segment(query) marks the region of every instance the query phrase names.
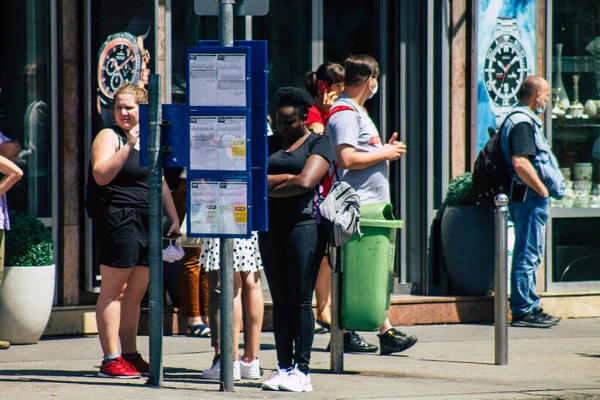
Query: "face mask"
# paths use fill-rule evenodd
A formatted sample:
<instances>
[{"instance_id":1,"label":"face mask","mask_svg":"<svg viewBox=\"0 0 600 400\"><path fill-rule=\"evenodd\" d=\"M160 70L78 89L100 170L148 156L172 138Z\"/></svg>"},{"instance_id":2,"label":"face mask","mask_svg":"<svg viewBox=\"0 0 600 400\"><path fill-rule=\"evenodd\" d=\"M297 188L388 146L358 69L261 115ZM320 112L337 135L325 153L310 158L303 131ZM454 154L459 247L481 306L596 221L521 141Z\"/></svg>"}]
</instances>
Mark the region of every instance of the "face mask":
<instances>
[{"instance_id":1,"label":"face mask","mask_svg":"<svg viewBox=\"0 0 600 400\"><path fill-rule=\"evenodd\" d=\"M375 86L372 90L369 86L369 90L371 91L369 98L370 100L378 91L378 83L376 79L375 82Z\"/></svg>"},{"instance_id":2,"label":"face mask","mask_svg":"<svg viewBox=\"0 0 600 400\"><path fill-rule=\"evenodd\" d=\"M543 113L546 107L546 105L540 105L540 106L536 108L535 113L538 115Z\"/></svg>"}]
</instances>

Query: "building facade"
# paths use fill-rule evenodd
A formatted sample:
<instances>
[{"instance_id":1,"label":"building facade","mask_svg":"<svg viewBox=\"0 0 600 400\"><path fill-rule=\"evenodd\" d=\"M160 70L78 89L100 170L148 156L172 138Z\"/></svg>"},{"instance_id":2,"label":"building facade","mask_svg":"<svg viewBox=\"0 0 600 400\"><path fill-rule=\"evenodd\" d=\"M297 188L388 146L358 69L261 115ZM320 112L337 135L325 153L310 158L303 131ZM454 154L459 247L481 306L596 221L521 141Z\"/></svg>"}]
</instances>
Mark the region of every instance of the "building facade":
<instances>
[{"instance_id":1,"label":"building facade","mask_svg":"<svg viewBox=\"0 0 600 400\"><path fill-rule=\"evenodd\" d=\"M304 75L326 61L340 62L351 53L369 53L379 61L381 69L380 91L367 106L385 141L395 130L408 147L407 157L392 165L390 181L395 215L405 222L397 243L395 289L398 294L451 296L445 275L438 234L443 199L450 179L471 169L479 148L478 133L481 123L478 102L487 100L477 88L483 74L477 60L492 38L480 35L489 22L480 16L501 13L502 1L436 0L379 0L368 2L357 0L271 0L267 17L235 17L235 39L269 40L269 97L274 104L276 89L284 85L302 86ZM185 47L196 45L200 39L218 39L218 17L196 16L193 0L176 1L166 0L121 2L93 0L31 0L2 2L0 19L10 34L0 38L0 130L29 150L23 181L9 193L9 207L39 216L54 233L57 270L56 307L94 305L99 287L99 268L94 264L93 230L84 210L85 177L91 142L106 118L103 95L110 94L113 75L106 75L106 45L119 33L128 32L143 55L139 61L145 71L162 75L164 103L185 102ZM590 0L567 2L533 0L510 2L518 12L527 12L534 27L529 63L552 84L555 98L567 97L563 112L545 113L546 133L562 166L583 180L580 167L592 166L590 191L578 201L555 203L548 226L547 249L539 289L550 294L576 293L587 296L600 290L600 244L594 230L599 221L600 148L600 112L592 113L600 104L600 72L600 7ZM576 104L586 105L584 116L578 116Z\"/></svg>"}]
</instances>

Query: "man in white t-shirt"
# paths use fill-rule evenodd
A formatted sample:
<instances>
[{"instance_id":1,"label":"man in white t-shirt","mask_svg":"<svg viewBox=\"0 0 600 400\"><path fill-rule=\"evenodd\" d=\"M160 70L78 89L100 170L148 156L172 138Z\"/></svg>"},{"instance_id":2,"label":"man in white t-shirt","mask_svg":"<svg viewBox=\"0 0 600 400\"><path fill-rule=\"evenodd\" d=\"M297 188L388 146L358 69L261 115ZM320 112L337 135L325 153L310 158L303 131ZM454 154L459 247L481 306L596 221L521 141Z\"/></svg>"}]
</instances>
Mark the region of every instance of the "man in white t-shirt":
<instances>
[{"instance_id":1,"label":"man in white t-shirt","mask_svg":"<svg viewBox=\"0 0 600 400\"><path fill-rule=\"evenodd\" d=\"M344 61L345 70L344 91L332 106L325 132L333 138L336 149L336 158L340 167L343 171L343 179L356 190L361 200L361 205L381 202L390 203L389 176L389 162L399 160L406 152L406 145L396 140L398 133L394 133L388 143L382 144L379 132L362 105L377 93L378 87L379 68L376 60L367 55L353 55ZM387 317L379 331L380 353L385 355L406 350L417 342L417 337L407 335L393 327Z\"/></svg>"}]
</instances>

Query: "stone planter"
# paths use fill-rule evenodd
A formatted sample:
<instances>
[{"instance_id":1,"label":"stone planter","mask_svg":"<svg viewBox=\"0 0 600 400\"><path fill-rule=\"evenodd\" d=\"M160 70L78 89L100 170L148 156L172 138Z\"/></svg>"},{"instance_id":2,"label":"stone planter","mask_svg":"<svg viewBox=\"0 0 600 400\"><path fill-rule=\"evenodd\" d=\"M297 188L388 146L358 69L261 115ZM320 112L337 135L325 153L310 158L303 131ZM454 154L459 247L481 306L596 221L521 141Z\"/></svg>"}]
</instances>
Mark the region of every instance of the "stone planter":
<instances>
[{"instance_id":1,"label":"stone planter","mask_svg":"<svg viewBox=\"0 0 600 400\"><path fill-rule=\"evenodd\" d=\"M447 273L452 289L451 294L469 296L485 296L493 289L495 262L495 248L494 209L490 207L466 206L450 206L445 208L441 225L441 237L442 253Z\"/></svg>"},{"instance_id":2,"label":"stone planter","mask_svg":"<svg viewBox=\"0 0 600 400\"><path fill-rule=\"evenodd\" d=\"M5 267L3 280L0 289L0 340L5 340L15 344L34 344L38 342L49 320L54 297L55 275L55 265L35 267Z\"/></svg>"}]
</instances>

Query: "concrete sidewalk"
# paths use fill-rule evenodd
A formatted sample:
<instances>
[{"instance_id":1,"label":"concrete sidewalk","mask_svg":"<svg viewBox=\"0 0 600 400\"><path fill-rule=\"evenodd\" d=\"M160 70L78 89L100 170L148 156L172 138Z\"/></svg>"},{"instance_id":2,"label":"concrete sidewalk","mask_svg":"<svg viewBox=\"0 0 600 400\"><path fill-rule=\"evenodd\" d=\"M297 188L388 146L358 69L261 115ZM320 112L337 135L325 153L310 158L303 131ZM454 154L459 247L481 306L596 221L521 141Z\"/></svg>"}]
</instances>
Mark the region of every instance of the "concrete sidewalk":
<instances>
[{"instance_id":1,"label":"concrete sidewalk","mask_svg":"<svg viewBox=\"0 0 600 400\"><path fill-rule=\"evenodd\" d=\"M210 366L213 355L208 338L165 337L163 362L165 366L164 388L153 388L145 385L145 379L125 381L97 378L101 354L98 337L75 337L49 338L30 346L14 346L7 350L0 350L0 399L135 399L258 398L277 399L282 397L325 399L579 399L600 398L600 319L573 319L562 321L558 326L548 329L509 328L509 365L494 366L494 338L493 325L476 324L413 326L402 328L405 332L419 336L419 342L405 353L389 356L358 354L345 354L345 374L330 374L329 369L329 353L324 350L328 343L329 335L315 335L311 376L315 390L310 393L265 392L260 389L260 381L236 381L235 392L220 393L218 382L201 380L201 370ZM265 331L262 335L260 358L266 376L276 363L273 334ZM148 337L140 337L139 349L146 357L148 353ZM369 343L378 343L375 333L364 334Z\"/></svg>"}]
</instances>

